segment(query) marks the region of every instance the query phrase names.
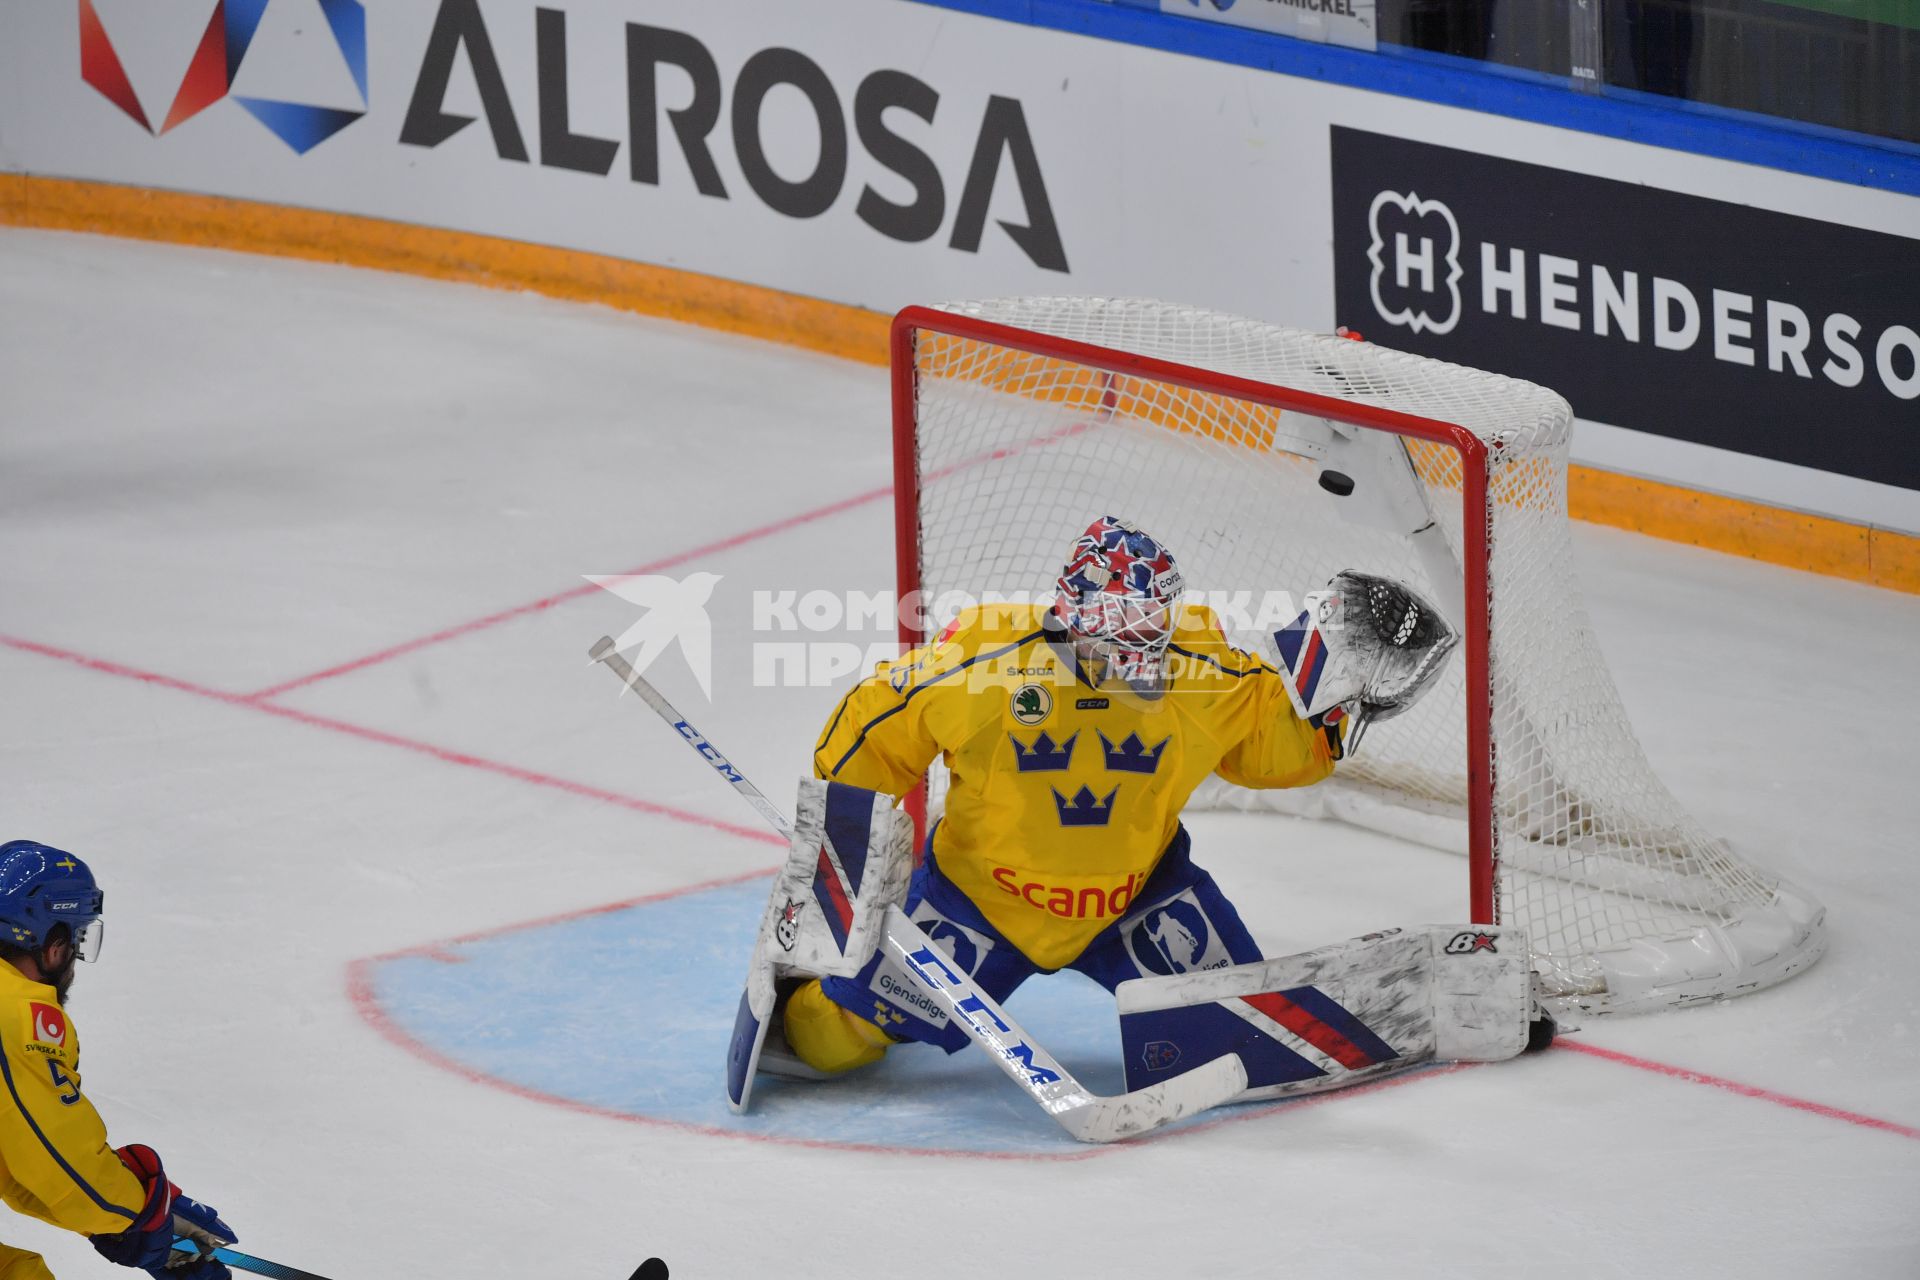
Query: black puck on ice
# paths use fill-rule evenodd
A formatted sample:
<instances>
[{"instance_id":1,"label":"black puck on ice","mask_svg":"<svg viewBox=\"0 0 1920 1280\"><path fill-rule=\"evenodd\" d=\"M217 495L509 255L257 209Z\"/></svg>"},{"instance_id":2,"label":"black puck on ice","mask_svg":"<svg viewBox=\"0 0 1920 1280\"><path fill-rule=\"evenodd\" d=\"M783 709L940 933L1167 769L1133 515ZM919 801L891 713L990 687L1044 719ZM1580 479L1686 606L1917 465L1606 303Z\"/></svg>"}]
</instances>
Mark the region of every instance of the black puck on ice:
<instances>
[{"instance_id":1,"label":"black puck on ice","mask_svg":"<svg viewBox=\"0 0 1920 1280\"><path fill-rule=\"evenodd\" d=\"M654 1257L646 1260L639 1266L629 1280L669 1280L669 1272L667 1264L660 1258Z\"/></svg>"},{"instance_id":2,"label":"black puck on ice","mask_svg":"<svg viewBox=\"0 0 1920 1280\"><path fill-rule=\"evenodd\" d=\"M1319 486L1333 495L1343 497L1351 494L1355 486L1352 478L1343 473L1331 470L1323 470L1318 477Z\"/></svg>"}]
</instances>

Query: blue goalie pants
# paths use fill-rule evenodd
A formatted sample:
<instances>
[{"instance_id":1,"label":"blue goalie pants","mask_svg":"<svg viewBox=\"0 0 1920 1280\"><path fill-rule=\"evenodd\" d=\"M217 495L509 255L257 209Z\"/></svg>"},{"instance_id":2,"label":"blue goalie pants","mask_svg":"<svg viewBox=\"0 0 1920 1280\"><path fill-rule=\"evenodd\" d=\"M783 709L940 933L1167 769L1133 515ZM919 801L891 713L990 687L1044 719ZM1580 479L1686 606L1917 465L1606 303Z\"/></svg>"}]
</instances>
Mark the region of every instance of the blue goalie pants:
<instances>
[{"instance_id":1,"label":"blue goalie pants","mask_svg":"<svg viewBox=\"0 0 1920 1280\"><path fill-rule=\"evenodd\" d=\"M1206 970L1253 962L1263 958L1236 911L1209 874L1191 862L1189 834L1181 826L1127 913L1096 936L1068 968L1086 974L1109 991L1133 978ZM997 1002L1003 1001L1032 975L1045 972L991 926L973 903L941 874L933 856L930 833L922 862L912 877L904 912ZM928 998L918 993L900 968L882 950L855 977L823 979L823 992L839 1006L876 1023L896 1038L935 1044L953 1054L967 1045L969 1036L942 1016Z\"/></svg>"}]
</instances>

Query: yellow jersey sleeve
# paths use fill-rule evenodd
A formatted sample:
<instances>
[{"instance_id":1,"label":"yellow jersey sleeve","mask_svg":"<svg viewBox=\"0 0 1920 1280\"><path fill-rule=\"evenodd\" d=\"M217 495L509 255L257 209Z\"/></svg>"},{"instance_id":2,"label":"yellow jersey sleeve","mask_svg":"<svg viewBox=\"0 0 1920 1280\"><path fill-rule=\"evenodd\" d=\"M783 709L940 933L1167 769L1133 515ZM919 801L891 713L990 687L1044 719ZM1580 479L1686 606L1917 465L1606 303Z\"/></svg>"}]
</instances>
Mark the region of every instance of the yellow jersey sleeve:
<instances>
[{"instance_id":1,"label":"yellow jersey sleeve","mask_svg":"<svg viewBox=\"0 0 1920 1280\"><path fill-rule=\"evenodd\" d=\"M840 701L817 742L814 757L815 776L900 797L918 783L940 751L928 723L927 712L932 703L927 681L947 666L940 651L947 647L944 637L933 644L915 649L892 661L877 664L874 673L854 686Z\"/></svg>"},{"instance_id":2,"label":"yellow jersey sleeve","mask_svg":"<svg viewBox=\"0 0 1920 1280\"><path fill-rule=\"evenodd\" d=\"M1256 790L1310 785L1332 774L1336 756L1325 734L1296 715L1279 671L1262 657L1231 647L1209 610L1194 609L1189 631L1176 642L1173 655L1184 658L1203 684L1227 691L1203 713L1213 734L1226 746L1214 771L1229 782Z\"/></svg>"},{"instance_id":3,"label":"yellow jersey sleeve","mask_svg":"<svg viewBox=\"0 0 1920 1280\"><path fill-rule=\"evenodd\" d=\"M103 1121L81 1091L78 1037L50 988L17 978L0 993L0 1074L6 1095L0 1102L0 1197L15 1209L66 1229L88 1235L119 1233L133 1224L146 1200L144 1187L109 1145Z\"/></svg>"},{"instance_id":4,"label":"yellow jersey sleeve","mask_svg":"<svg viewBox=\"0 0 1920 1280\"><path fill-rule=\"evenodd\" d=\"M901 797L918 784L936 758L950 757L994 719L980 708L999 705L995 695L983 695L982 689L1000 690L1007 662L1043 638L1043 631L1031 612L1001 605L966 609L933 642L880 665L840 701L815 747L815 776Z\"/></svg>"}]
</instances>

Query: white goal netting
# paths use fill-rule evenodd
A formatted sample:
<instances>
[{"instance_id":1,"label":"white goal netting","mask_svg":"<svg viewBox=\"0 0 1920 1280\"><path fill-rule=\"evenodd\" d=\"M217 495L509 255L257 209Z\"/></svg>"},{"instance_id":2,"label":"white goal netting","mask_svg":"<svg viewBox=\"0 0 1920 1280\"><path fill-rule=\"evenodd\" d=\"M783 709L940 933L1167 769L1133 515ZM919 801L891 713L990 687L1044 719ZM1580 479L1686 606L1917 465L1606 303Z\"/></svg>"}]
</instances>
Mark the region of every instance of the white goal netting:
<instances>
[{"instance_id":1,"label":"white goal netting","mask_svg":"<svg viewBox=\"0 0 1920 1280\"><path fill-rule=\"evenodd\" d=\"M928 595L1044 592L1074 536L1096 515L1113 514L1141 525L1175 552L1192 594L1220 611L1234 644L1271 657L1275 612L1349 568L1401 578L1462 624L1465 582L1477 557L1485 564L1490 627L1463 640L1487 655L1488 685L1470 696L1467 661L1457 660L1414 710L1370 730L1361 750L1325 784L1299 792L1247 792L1218 782L1201 802L1344 818L1442 847L1470 848L1466 708L1472 695L1491 700L1491 867L1498 920L1527 928L1539 966L1555 992L1598 1012L1677 1005L1758 988L1812 963L1824 946L1819 905L1739 857L1687 815L1647 764L1602 661L1573 574L1565 492L1571 409L1558 395L1532 384L1360 343L1157 302L1074 298L1033 298L954 305L922 320L911 348L916 381L895 447L911 451L917 490L918 587ZM1486 443L1487 520L1465 520L1460 451L1345 420L1339 407L1313 413L1258 404L1208 374L1332 398L1364 418L1370 406L1462 426ZM973 319L1207 371L1175 382L1130 372L1127 359L1040 353L967 333ZM1356 481L1346 497L1321 488L1323 470Z\"/></svg>"}]
</instances>

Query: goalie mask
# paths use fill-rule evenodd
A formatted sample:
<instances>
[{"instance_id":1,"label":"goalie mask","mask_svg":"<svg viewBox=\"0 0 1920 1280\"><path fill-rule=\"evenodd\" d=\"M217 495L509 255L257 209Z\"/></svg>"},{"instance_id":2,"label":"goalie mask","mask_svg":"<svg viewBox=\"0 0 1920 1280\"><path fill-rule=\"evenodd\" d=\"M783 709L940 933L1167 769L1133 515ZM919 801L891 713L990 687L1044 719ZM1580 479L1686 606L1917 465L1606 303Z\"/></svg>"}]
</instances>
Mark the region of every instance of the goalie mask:
<instances>
[{"instance_id":1,"label":"goalie mask","mask_svg":"<svg viewBox=\"0 0 1920 1280\"><path fill-rule=\"evenodd\" d=\"M1184 582L1169 550L1135 526L1110 515L1094 521L1073 545L1056 586L1055 613L1096 680L1119 678L1141 692L1159 690L1165 683L1165 655L1171 639Z\"/></svg>"}]
</instances>

